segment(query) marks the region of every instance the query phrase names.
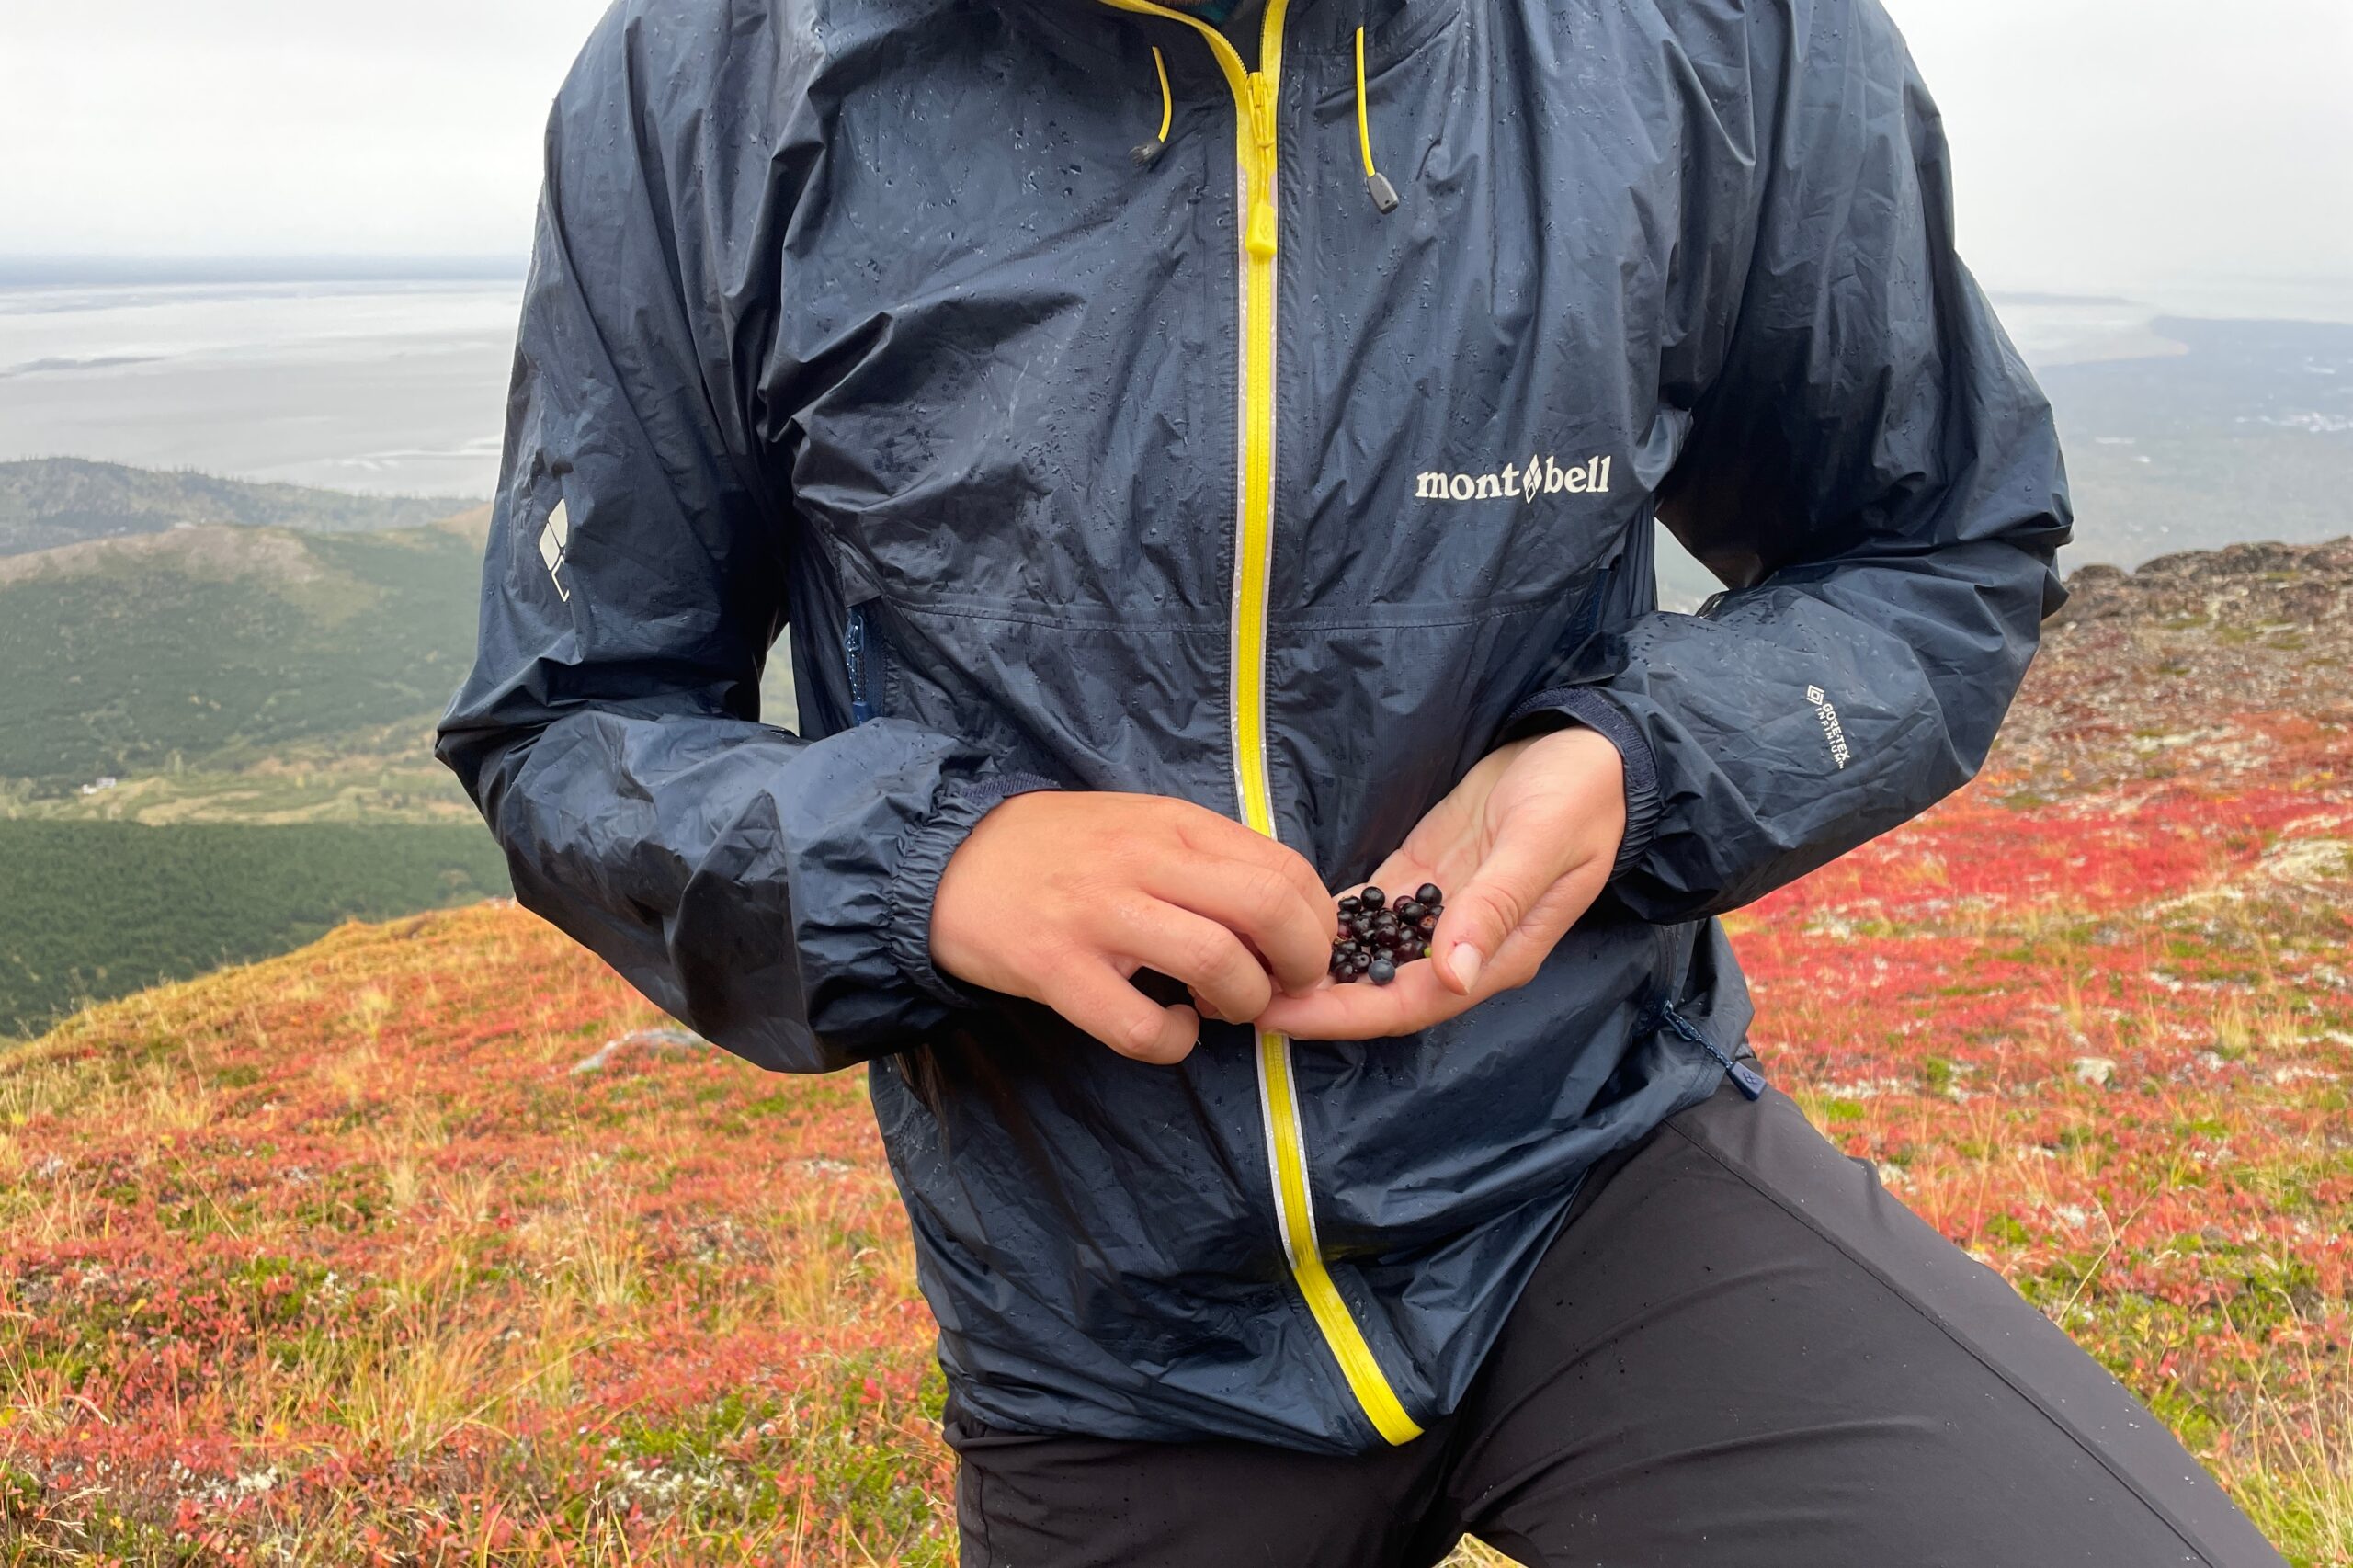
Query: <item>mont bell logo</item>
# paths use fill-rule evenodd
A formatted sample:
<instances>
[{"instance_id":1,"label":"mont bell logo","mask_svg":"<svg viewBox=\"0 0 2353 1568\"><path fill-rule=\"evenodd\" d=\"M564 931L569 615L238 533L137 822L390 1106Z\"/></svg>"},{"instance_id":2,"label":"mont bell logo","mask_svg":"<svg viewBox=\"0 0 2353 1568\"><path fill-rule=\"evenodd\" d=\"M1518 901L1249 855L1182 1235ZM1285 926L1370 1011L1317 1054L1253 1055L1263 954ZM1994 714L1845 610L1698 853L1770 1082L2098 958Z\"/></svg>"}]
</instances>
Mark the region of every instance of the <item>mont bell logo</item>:
<instances>
[{"instance_id":1,"label":"mont bell logo","mask_svg":"<svg viewBox=\"0 0 2353 1568\"><path fill-rule=\"evenodd\" d=\"M567 504L561 498L549 515L539 539L539 551L561 599L569 600L569 590L562 573L568 551L569 534Z\"/></svg>"},{"instance_id":2,"label":"mont bell logo","mask_svg":"<svg viewBox=\"0 0 2353 1568\"><path fill-rule=\"evenodd\" d=\"M1416 499L1462 501L1509 498L1529 501L1540 494L1607 494L1610 487L1611 457L1599 455L1563 468L1553 456L1532 456L1523 464L1507 466L1490 473L1477 474L1427 471L1416 473Z\"/></svg>"}]
</instances>

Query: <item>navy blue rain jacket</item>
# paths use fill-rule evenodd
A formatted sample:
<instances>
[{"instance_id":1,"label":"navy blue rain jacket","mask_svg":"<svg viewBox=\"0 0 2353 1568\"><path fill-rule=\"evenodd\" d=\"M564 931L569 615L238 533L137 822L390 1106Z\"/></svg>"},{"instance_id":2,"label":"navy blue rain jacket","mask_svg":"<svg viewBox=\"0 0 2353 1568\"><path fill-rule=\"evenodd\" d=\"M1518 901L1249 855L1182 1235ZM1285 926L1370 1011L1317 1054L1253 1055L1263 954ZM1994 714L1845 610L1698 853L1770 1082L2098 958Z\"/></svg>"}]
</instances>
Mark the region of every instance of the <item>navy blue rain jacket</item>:
<instances>
[{"instance_id":1,"label":"navy blue rain jacket","mask_svg":"<svg viewBox=\"0 0 2353 1568\"><path fill-rule=\"evenodd\" d=\"M517 895L706 1037L769 1069L814 1073L864 1061L956 1392L990 1423L1132 1438L1231 1437L1337 1452L1408 1440L1461 1397L1586 1169L1719 1085L1750 1012L1716 916L1907 819L1979 766L2059 594L2052 562L2069 515L2049 411L1954 251L1947 157L1935 110L1876 0L1274 0L1227 40L1144 0L623 0L597 30L555 103L484 585L479 658L439 740L508 855ZM927 912L943 865L980 814L1015 790L1158 791L1236 815L1299 849L1336 886L1363 876L1501 735L1563 721L1599 729L1625 756L1630 830L1608 894L1529 983L1418 1037L1327 1045L1214 1024L1181 1067L1138 1065L1010 998L967 993L931 964ZM1698 616L1654 608L1654 517L1730 585ZM763 665L788 634L801 710L789 731L758 716Z\"/></svg>"}]
</instances>

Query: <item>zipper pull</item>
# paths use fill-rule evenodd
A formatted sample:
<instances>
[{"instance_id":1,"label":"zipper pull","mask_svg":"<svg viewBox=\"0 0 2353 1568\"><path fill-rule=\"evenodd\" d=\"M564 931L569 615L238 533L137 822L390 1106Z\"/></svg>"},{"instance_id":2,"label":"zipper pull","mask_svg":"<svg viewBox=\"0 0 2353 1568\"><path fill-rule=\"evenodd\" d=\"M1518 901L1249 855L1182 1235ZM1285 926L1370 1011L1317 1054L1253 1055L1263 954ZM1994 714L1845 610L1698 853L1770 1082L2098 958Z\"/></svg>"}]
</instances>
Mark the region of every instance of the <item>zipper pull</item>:
<instances>
[{"instance_id":1,"label":"zipper pull","mask_svg":"<svg viewBox=\"0 0 2353 1568\"><path fill-rule=\"evenodd\" d=\"M1752 1102L1759 1099L1768 1086L1765 1077L1750 1064L1731 1056L1711 1038L1693 1025L1670 1005L1662 1004L1662 1016L1672 1030L1681 1038L1699 1046L1709 1055L1723 1066L1743 1096Z\"/></svg>"},{"instance_id":2,"label":"zipper pull","mask_svg":"<svg viewBox=\"0 0 2353 1568\"><path fill-rule=\"evenodd\" d=\"M1271 257L1277 254L1277 231L1272 202L1262 196L1253 202L1245 239L1247 249L1252 256L1262 260Z\"/></svg>"},{"instance_id":3,"label":"zipper pull","mask_svg":"<svg viewBox=\"0 0 2353 1568\"><path fill-rule=\"evenodd\" d=\"M865 640L865 617L860 609L853 608L847 611L844 637L846 658L851 698L851 714L854 725L864 723L873 717L872 708L867 695L864 664Z\"/></svg>"},{"instance_id":4,"label":"zipper pull","mask_svg":"<svg viewBox=\"0 0 2353 1568\"><path fill-rule=\"evenodd\" d=\"M1248 75L1250 125L1256 155L1251 161L1252 199L1244 240L1249 255L1263 261L1277 253L1278 238L1274 210L1274 182L1273 155L1276 139L1276 106L1278 88L1277 81L1263 71Z\"/></svg>"}]
</instances>

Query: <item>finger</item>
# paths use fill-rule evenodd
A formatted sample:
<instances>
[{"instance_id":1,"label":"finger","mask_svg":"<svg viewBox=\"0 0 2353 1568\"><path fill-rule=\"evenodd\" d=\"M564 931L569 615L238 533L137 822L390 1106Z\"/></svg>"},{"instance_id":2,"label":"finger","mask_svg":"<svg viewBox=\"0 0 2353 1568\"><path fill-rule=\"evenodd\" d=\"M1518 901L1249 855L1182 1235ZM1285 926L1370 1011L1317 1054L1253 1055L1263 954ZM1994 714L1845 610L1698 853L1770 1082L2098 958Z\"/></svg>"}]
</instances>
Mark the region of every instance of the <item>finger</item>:
<instances>
[{"instance_id":1,"label":"finger","mask_svg":"<svg viewBox=\"0 0 2353 1568\"><path fill-rule=\"evenodd\" d=\"M1064 1018L1123 1056L1149 1063L1172 1064L1188 1056L1198 1038L1200 1019L1190 1006L1164 1006L1152 1001L1100 958L1086 958L1058 966L1053 982L1040 998Z\"/></svg>"},{"instance_id":2,"label":"finger","mask_svg":"<svg viewBox=\"0 0 2353 1568\"><path fill-rule=\"evenodd\" d=\"M1157 899L1141 898L1112 906L1108 930L1101 938L1106 949L1184 983L1224 1020L1242 1021L1256 1018L1275 994L1267 971L1232 929L1215 921Z\"/></svg>"},{"instance_id":3,"label":"finger","mask_svg":"<svg viewBox=\"0 0 2353 1568\"><path fill-rule=\"evenodd\" d=\"M1304 892L1293 878L1262 860L1213 859L1152 869L1142 880L1141 890L1172 905L1197 915L1253 944L1286 991L1304 991L1326 973L1337 923L1332 902L1319 885Z\"/></svg>"},{"instance_id":4,"label":"finger","mask_svg":"<svg viewBox=\"0 0 2353 1568\"><path fill-rule=\"evenodd\" d=\"M1568 869L1559 838L1549 830L1507 823L1465 887L1449 893L1429 947L1440 982L1459 995L1470 996L1476 992L1482 971L1512 935L1527 923Z\"/></svg>"},{"instance_id":5,"label":"finger","mask_svg":"<svg viewBox=\"0 0 2353 1568\"><path fill-rule=\"evenodd\" d=\"M1301 1040L1368 1040L1418 1032L1466 1011L1477 998L1458 995L1440 983L1430 962L1414 962L1402 967L1392 983L1380 987L1362 981L1350 984L1328 983L1302 995L1278 995L1256 1021L1260 1028L1279 1030Z\"/></svg>"},{"instance_id":6,"label":"finger","mask_svg":"<svg viewBox=\"0 0 2353 1568\"><path fill-rule=\"evenodd\" d=\"M1317 907L1327 939L1336 934L1336 917L1322 879L1311 863L1296 850L1233 819L1188 803L1179 802L1178 838L1184 848L1191 852L1188 865L1201 857L1238 860L1275 871L1295 886L1302 898Z\"/></svg>"},{"instance_id":7,"label":"finger","mask_svg":"<svg viewBox=\"0 0 2353 1568\"><path fill-rule=\"evenodd\" d=\"M1465 1001L1472 1003L1530 982L1568 929L1597 896L1602 879L1597 876L1586 886L1580 872L1561 879L1492 956L1488 956L1479 969L1477 981Z\"/></svg>"}]
</instances>

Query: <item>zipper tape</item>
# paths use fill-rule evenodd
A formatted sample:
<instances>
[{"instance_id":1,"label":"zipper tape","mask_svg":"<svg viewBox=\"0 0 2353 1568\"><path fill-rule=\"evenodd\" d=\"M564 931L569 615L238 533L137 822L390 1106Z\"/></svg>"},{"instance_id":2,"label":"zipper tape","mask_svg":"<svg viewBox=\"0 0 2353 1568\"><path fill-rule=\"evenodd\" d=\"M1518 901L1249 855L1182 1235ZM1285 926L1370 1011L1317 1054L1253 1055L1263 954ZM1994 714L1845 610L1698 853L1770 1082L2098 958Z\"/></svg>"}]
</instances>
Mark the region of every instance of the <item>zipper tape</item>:
<instances>
[{"instance_id":1,"label":"zipper tape","mask_svg":"<svg viewBox=\"0 0 2353 1568\"><path fill-rule=\"evenodd\" d=\"M1403 1445L1422 1435L1422 1429L1400 1403L1324 1262L1315 1231L1288 1037L1271 1030L1256 1031L1261 1096L1281 1236L1291 1272L1350 1389L1380 1436L1392 1445Z\"/></svg>"},{"instance_id":2,"label":"zipper tape","mask_svg":"<svg viewBox=\"0 0 2353 1568\"><path fill-rule=\"evenodd\" d=\"M1760 1099L1768 1085L1763 1074L1750 1064L1731 1055L1711 1036L1699 1029L1670 1004L1661 1003L1661 1017L1673 1032L1688 1042L1696 1044L1724 1068L1745 1097L1752 1101Z\"/></svg>"},{"instance_id":3,"label":"zipper tape","mask_svg":"<svg viewBox=\"0 0 2353 1568\"><path fill-rule=\"evenodd\" d=\"M853 725L863 724L875 715L869 685L869 658L866 615L861 608L852 606L846 613L844 644Z\"/></svg>"}]
</instances>

